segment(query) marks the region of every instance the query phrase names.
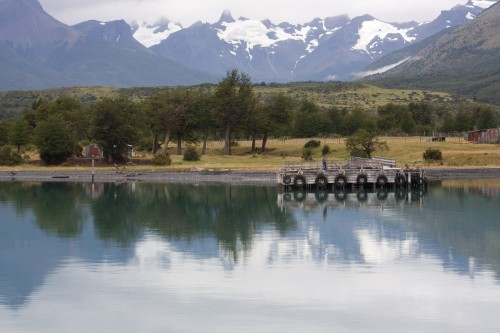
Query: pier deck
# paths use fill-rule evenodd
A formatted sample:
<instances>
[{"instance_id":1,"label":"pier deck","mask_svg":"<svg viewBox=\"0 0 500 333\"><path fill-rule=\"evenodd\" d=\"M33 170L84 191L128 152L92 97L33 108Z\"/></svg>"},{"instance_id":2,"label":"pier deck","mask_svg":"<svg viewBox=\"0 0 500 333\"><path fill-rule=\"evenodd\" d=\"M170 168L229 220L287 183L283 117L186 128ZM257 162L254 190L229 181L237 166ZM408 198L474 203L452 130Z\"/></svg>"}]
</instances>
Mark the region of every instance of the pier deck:
<instances>
[{"instance_id":1,"label":"pier deck","mask_svg":"<svg viewBox=\"0 0 500 333\"><path fill-rule=\"evenodd\" d=\"M302 188L325 188L330 187L335 188L362 187L383 188L392 187L396 188L407 187L424 187L426 183L425 171L421 168L416 169L396 167L396 160L378 158L370 158L372 159L351 157L351 159L345 163L337 163L334 161L324 161L320 163L309 162L297 164L287 163L277 173L277 183L285 187Z\"/></svg>"}]
</instances>

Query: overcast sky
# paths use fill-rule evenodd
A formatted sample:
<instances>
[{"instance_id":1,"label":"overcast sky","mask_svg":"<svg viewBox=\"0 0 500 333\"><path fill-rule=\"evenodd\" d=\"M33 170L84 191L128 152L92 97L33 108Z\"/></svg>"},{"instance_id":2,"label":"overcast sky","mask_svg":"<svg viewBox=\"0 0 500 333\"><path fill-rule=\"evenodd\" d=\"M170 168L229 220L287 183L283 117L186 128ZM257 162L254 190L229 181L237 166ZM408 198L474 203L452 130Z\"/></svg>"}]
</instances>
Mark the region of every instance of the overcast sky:
<instances>
[{"instance_id":1,"label":"overcast sky","mask_svg":"<svg viewBox=\"0 0 500 333\"><path fill-rule=\"evenodd\" d=\"M153 22L160 18L165 17L172 21L179 22L185 27L199 20L212 23L218 20L223 10L228 9L232 14L234 18L243 17L260 20L269 18L274 24L286 21L292 23L306 23L317 17L323 18L331 16L346 14L352 18L361 15L370 14L380 20L388 22L405 22L413 20L420 22L432 20L438 16L441 10L452 8L455 4L465 4L467 0L348 0L201 0L39 0L46 11L57 19L70 25L91 19L106 21L124 19L129 22L133 20Z\"/></svg>"}]
</instances>

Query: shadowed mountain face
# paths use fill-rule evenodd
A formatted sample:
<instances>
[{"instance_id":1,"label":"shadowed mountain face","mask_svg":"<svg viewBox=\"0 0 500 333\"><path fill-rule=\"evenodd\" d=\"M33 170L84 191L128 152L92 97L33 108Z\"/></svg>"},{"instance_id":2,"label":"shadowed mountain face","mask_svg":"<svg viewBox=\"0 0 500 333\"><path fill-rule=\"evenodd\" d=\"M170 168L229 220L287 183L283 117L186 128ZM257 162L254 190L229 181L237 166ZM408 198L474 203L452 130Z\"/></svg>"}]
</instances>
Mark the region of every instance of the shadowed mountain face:
<instances>
[{"instance_id":1,"label":"shadowed mountain face","mask_svg":"<svg viewBox=\"0 0 500 333\"><path fill-rule=\"evenodd\" d=\"M95 85L119 87L144 86L189 85L207 82L215 82L233 68L248 74L254 82L266 82L351 80L368 65L387 54L416 43L445 29L455 27L472 20L494 1L472 1L442 12L434 21L421 24L416 22L398 23L383 22L369 15L360 16L352 19L344 15L315 19L305 24L291 24L286 22L275 24L268 20L260 21L243 18L234 19L228 11L224 12L218 22L212 24L199 22L185 28L167 21L161 21L154 25L136 25L132 27L122 20L110 22L86 21L71 27L58 21L45 12L37 0L0 0L0 68L2 72L1 90L24 89L39 89L66 86L91 86Z\"/></svg>"},{"instance_id":2,"label":"shadowed mountain face","mask_svg":"<svg viewBox=\"0 0 500 333\"><path fill-rule=\"evenodd\" d=\"M184 85L215 81L214 77L199 71L192 70L159 56L153 54L131 38L130 27L123 22L118 21L103 27L98 31L88 23L78 26L82 31L59 22L45 12L37 0L1 0L0 5L0 68L2 70L1 90L21 89L35 89L66 86L86 86L101 85L118 87Z\"/></svg>"},{"instance_id":3,"label":"shadowed mountain face","mask_svg":"<svg viewBox=\"0 0 500 333\"><path fill-rule=\"evenodd\" d=\"M475 97L485 102L500 103L500 5L496 4L484 12L474 20L434 38L406 52L402 51L391 56L391 62L401 61L401 64L383 73L369 78L387 87L412 87L448 91ZM387 59L381 59L380 63L374 63L370 69L376 70L377 65L388 64Z\"/></svg>"},{"instance_id":4,"label":"shadowed mountain face","mask_svg":"<svg viewBox=\"0 0 500 333\"><path fill-rule=\"evenodd\" d=\"M41 48L48 48L60 46L71 46L83 37L82 33L61 23L45 12L37 0L2 0L0 3L0 40L10 42L14 48L41 50Z\"/></svg>"},{"instance_id":5,"label":"shadowed mountain face","mask_svg":"<svg viewBox=\"0 0 500 333\"><path fill-rule=\"evenodd\" d=\"M90 37L117 44L121 46L142 51L146 51L146 47L133 38L131 27L124 21L120 20L109 22L100 22L95 20L91 20L74 25L73 27Z\"/></svg>"}]
</instances>

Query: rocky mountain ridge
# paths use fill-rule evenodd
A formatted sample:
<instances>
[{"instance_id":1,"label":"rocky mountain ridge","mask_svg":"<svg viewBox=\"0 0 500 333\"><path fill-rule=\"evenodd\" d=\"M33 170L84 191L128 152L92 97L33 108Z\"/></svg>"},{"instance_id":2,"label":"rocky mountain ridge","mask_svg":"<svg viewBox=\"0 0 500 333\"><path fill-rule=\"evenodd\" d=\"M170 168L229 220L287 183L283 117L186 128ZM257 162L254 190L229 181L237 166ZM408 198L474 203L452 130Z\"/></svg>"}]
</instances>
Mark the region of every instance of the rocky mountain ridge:
<instances>
[{"instance_id":1,"label":"rocky mountain ridge","mask_svg":"<svg viewBox=\"0 0 500 333\"><path fill-rule=\"evenodd\" d=\"M207 82L215 82L229 70L236 68L248 74L256 82L271 82L343 80L351 80L368 65L387 54L418 42L444 29L460 25L473 19L495 1L473 0L443 12L436 20L423 24L414 22L402 23L385 23L367 14L351 19L345 15L313 20L305 24L273 23L269 20L259 21L244 18L234 19L228 10L222 14L220 20L214 23L198 22L187 28L165 20L153 25L135 24L131 26L122 20L110 22L88 21L70 27L58 21L45 12L37 0L0 0L0 68L2 75L0 86L2 90L98 85L118 87L143 86L187 85Z\"/></svg>"},{"instance_id":2,"label":"rocky mountain ridge","mask_svg":"<svg viewBox=\"0 0 500 333\"><path fill-rule=\"evenodd\" d=\"M35 89L69 86L105 86L120 87L143 86L189 85L205 82L216 82L215 76L188 68L151 52L136 41L131 34L130 28L127 23L105 25L116 29L103 30L99 35L88 23L70 27L58 21L45 12L37 0L0 0L0 71L2 75L0 82L0 90ZM123 38L113 39L118 32Z\"/></svg>"},{"instance_id":3,"label":"rocky mountain ridge","mask_svg":"<svg viewBox=\"0 0 500 333\"><path fill-rule=\"evenodd\" d=\"M401 87L412 88L425 88L451 92L472 97L485 102L500 104L500 4L497 3L485 11L474 20L456 28L436 36L408 50L402 50L391 55L390 59L381 58L379 62L373 64L371 70L378 73L377 66L391 62L399 61L397 66L367 78L385 87L397 88Z\"/></svg>"},{"instance_id":4,"label":"rocky mountain ridge","mask_svg":"<svg viewBox=\"0 0 500 333\"><path fill-rule=\"evenodd\" d=\"M268 20L258 21L245 18L234 19L228 10L224 12L218 22L212 23L198 22L187 28L180 29L175 24L176 31L167 35L165 39L149 48L154 52L189 67L220 75L232 68L238 68L247 73L256 81L275 81L279 82L313 80L352 80L366 66L385 55L424 39L445 29L460 25L474 18L494 1L471 1L464 5L458 5L451 9L443 11L435 20L425 23L410 22L404 23L391 23L383 22L369 15L362 16L351 19L345 15L330 17L323 19L317 18L308 23L293 25L286 22L275 24Z\"/></svg>"}]
</instances>

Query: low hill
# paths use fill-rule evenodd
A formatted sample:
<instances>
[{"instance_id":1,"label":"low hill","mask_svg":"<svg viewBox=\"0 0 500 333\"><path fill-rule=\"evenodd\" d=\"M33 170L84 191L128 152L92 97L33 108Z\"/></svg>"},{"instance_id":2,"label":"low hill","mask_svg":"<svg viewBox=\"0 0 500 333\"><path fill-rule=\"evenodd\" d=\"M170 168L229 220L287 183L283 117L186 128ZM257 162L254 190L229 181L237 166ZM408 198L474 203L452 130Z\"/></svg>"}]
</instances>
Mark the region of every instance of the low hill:
<instances>
[{"instance_id":1,"label":"low hill","mask_svg":"<svg viewBox=\"0 0 500 333\"><path fill-rule=\"evenodd\" d=\"M472 102L459 96L450 94L423 90L386 89L371 85L358 83L334 82L325 83L319 82L305 82L299 83L260 85L254 86L256 94L262 98L272 94L282 93L296 100L308 99L313 101L325 108L332 107L352 109L357 108L376 112L378 106L390 103L403 104L423 102L442 105L450 109L456 109ZM0 92L0 119L10 118L14 117L24 110L30 108L33 103L39 99L54 100L61 96L69 96L74 97L81 101L84 105L88 105L97 100L104 97L117 97L121 95L128 96L139 101L159 91L167 89L166 87L113 88L109 87L73 87L71 88L63 88L43 90L21 91L23 90ZM181 87L177 89L201 89L210 90L214 89L215 85L206 84L201 86Z\"/></svg>"}]
</instances>

